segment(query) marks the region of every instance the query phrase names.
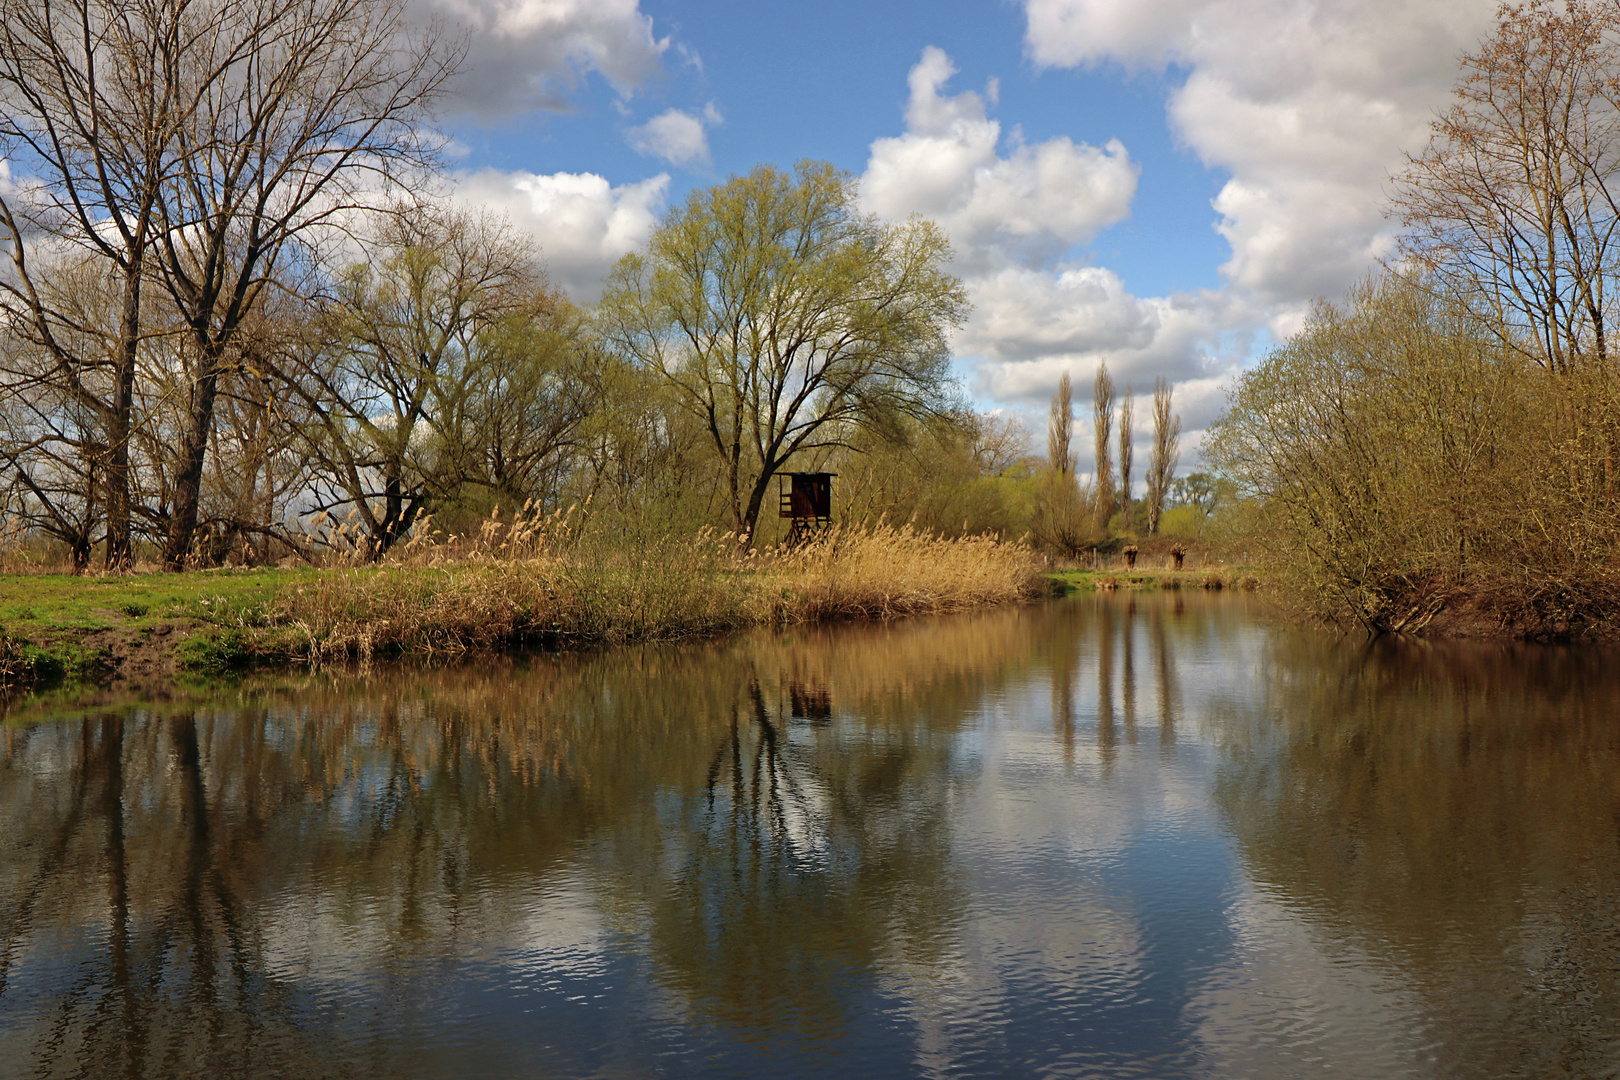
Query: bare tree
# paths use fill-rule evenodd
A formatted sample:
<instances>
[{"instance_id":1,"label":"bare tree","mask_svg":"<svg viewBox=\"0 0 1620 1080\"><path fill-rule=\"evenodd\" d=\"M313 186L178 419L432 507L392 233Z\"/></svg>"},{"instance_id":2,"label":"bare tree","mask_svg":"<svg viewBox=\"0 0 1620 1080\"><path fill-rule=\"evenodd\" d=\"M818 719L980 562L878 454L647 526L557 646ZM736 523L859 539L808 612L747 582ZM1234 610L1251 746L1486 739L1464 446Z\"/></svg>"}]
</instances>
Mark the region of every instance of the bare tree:
<instances>
[{"instance_id":1,"label":"bare tree","mask_svg":"<svg viewBox=\"0 0 1620 1080\"><path fill-rule=\"evenodd\" d=\"M1094 379L1093 409L1095 462L1093 484L1095 496L1094 513L1099 530L1106 530L1112 513L1115 493L1111 452L1114 388L1105 363L1101 363Z\"/></svg>"},{"instance_id":2,"label":"bare tree","mask_svg":"<svg viewBox=\"0 0 1620 1080\"><path fill-rule=\"evenodd\" d=\"M410 37L401 0L216 0L194 14L209 31L189 40L195 48L181 58L183 72L198 83L194 109L181 131L178 176L159 190L162 217L161 280L196 341L198 363L192 379L164 564L172 570L182 567L195 529L202 473L217 392L234 337L283 258L297 258L306 234L337 219L376 188L433 165L437 142L424 136L420 125L464 54L461 46L431 34Z\"/></svg>"},{"instance_id":3,"label":"bare tree","mask_svg":"<svg viewBox=\"0 0 1620 1080\"><path fill-rule=\"evenodd\" d=\"M105 493L108 568L124 568L130 560L129 451L137 355L142 340L143 290L159 225L158 202L185 109L173 59L185 37L159 0L0 0L0 153L27 178L13 193L0 193L0 225L4 226L11 272L0 278L0 288L15 327L47 360L39 377L62 386L98 431L100 484ZM75 263L75 250L105 261L115 282L118 315L110 320L80 320L47 280L51 271Z\"/></svg>"},{"instance_id":4,"label":"bare tree","mask_svg":"<svg viewBox=\"0 0 1620 1080\"><path fill-rule=\"evenodd\" d=\"M1179 456L1180 417L1172 414L1172 387L1164 377L1158 377L1155 384L1153 407L1154 436L1146 481L1148 534L1156 534L1166 499L1173 482Z\"/></svg>"},{"instance_id":5,"label":"bare tree","mask_svg":"<svg viewBox=\"0 0 1620 1080\"><path fill-rule=\"evenodd\" d=\"M520 501L533 491L523 491L584 415L588 397L569 366L579 318L569 305L546 286L534 248L497 221L425 207L388 216L372 258L343 270L326 305L320 347L281 369L285 387L311 415L304 451L314 468L315 510L356 517L366 555L378 558L410 529L422 512L453 497L468 482Z\"/></svg>"},{"instance_id":6,"label":"bare tree","mask_svg":"<svg viewBox=\"0 0 1620 1080\"><path fill-rule=\"evenodd\" d=\"M1122 511L1126 530L1131 530L1133 445L1134 439L1133 410L1133 397L1131 388L1128 384L1120 404L1119 457L1119 504Z\"/></svg>"},{"instance_id":7,"label":"bare tree","mask_svg":"<svg viewBox=\"0 0 1620 1080\"><path fill-rule=\"evenodd\" d=\"M288 390L282 373L296 368L298 358L307 355L315 339L315 304L283 287L262 301L235 337L232 360L220 382L215 426L211 437L194 554L208 566L236 558L248 564L269 562L281 550L309 556L307 542L296 520L309 494L310 468L305 456L305 435L314 419L300 394Z\"/></svg>"},{"instance_id":8,"label":"bare tree","mask_svg":"<svg viewBox=\"0 0 1620 1080\"><path fill-rule=\"evenodd\" d=\"M106 428L110 565L128 563L128 451L138 352L146 341L144 289L153 284L188 337L184 422L178 434L163 564L178 570L191 546L220 381L231 361L233 340L283 263L298 259L313 230L334 222L367 193L434 163L435 141L422 133L426 113L461 60L462 46L435 32L410 32L399 0L0 0L0 149L33 180L0 208L13 269L0 289L70 385L87 361L62 344L67 316L46 301L37 254L69 245L109 262L121 284L121 316L101 351L112 374L106 395L80 395Z\"/></svg>"},{"instance_id":9,"label":"bare tree","mask_svg":"<svg viewBox=\"0 0 1620 1080\"><path fill-rule=\"evenodd\" d=\"M105 494L103 414L56 381L32 377L31 369L43 359L30 342L0 338L6 378L0 382L0 460L4 465L4 505L7 516L17 518L27 529L54 538L67 546L72 568L77 573L87 568L102 526Z\"/></svg>"},{"instance_id":10,"label":"bare tree","mask_svg":"<svg viewBox=\"0 0 1620 1080\"><path fill-rule=\"evenodd\" d=\"M1429 146L1397 176L1393 212L1403 223L1402 253L1426 269L1445 292L1464 298L1503 341L1553 372L1567 371L1588 359L1607 360L1610 349L1606 295L1620 255L1620 191L1615 187L1620 165L1620 5L1614 0L1535 0L1500 7L1495 32L1464 58L1455 103L1434 122Z\"/></svg>"},{"instance_id":11,"label":"bare tree","mask_svg":"<svg viewBox=\"0 0 1620 1080\"><path fill-rule=\"evenodd\" d=\"M1060 377L1057 391L1052 400L1048 431L1048 452L1050 467L1056 473L1066 476L1072 473L1075 463L1071 448L1072 430L1074 417L1072 402L1072 384L1070 375L1066 370Z\"/></svg>"},{"instance_id":12,"label":"bare tree","mask_svg":"<svg viewBox=\"0 0 1620 1080\"><path fill-rule=\"evenodd\" d=\"M1006 476L1025 460L1029 449L1025 430L1017 417L1008 413L979 413L971 419L974 431L973 456L981 476L994 477ZM1071 474L1074 464L1071 452L1068 456Z\"/></svg>"}]
</instances>

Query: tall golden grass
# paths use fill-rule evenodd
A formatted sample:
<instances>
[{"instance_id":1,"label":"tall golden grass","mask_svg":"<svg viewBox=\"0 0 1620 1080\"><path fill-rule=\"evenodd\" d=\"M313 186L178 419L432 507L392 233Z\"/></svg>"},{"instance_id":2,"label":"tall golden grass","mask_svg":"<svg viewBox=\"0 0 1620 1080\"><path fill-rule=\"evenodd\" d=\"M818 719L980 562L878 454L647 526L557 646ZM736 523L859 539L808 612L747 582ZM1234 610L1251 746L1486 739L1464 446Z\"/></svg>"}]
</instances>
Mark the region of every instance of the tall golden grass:
<instances>
[{"instance_id":1,"label":"tall golden grass","mask_svg":"<svg viewBox=\"0 0 1620 1080\"><path fill-rule=\"evenodd\" d=\"M451 653L531 643L562 647L703 636L747 626L835 619L881 619L1014 602L1036 596L1042 588L1038 559L1025 547L988 537L942 538L905 527L835 528L797 549L751 550L729 535L703 531L692 537L592 532L573 511L543 515L527 510L506 521L496 512L474 535L438 536L423 528L379 566L339 566L280 596L262 627L250 629L250 647L314 661L382 655Z\"/></svg>"},{"instance_id":2,"label":"tall golden grass","mask_svg":"<svg viewBox=\"0 0 1620 1080\"><path fill-rule=\"evenodd\" d=\"M833 528L803 547L776 551L761 560L763 577L780 582L785 593L773 615L784 622L844 618L889 618L1015 602L1036 595L1040 569L1037 558L1029 549L985 535L949 539L903 527L880 524L872 529Z\"/></svg>"}]
</instances>

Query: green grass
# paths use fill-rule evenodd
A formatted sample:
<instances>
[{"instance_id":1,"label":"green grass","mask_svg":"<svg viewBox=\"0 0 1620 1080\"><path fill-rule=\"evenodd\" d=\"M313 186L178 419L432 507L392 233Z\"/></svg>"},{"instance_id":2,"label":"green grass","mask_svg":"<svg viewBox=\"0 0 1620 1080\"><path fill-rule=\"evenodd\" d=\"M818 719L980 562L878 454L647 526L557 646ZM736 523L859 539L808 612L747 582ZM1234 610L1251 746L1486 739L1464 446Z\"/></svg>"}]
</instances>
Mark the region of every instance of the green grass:
<instances>
[{"instance_id":1,"label":"green grass","mask_svg":"<svg viewBox=\"0 0 1620 1080\"><path fill-rule=\"evenodd\" d=\"M142 574L118 577L75 576L66 574L0 575L0 684L42 686L96 682L105 677L108 669L108 648L96 640L104 631L142 641L163 625L184 634L175 651L179 667L201 673L218 673L240 665L247 659L243 643L246 630L268 624L272 606L281 591L314 579L319 572L307 569L234 569L176 574Z\"/></svg>"},{"instance_id":2,"label":"green grass","mask_svg":"<svg viewBox=\"0 0 1620 1080\"><path fill-rule=\"evenodd\" d=\"M1223 566L1181 570L1149 569L1121 570L1099 570L1079 569L1055 573L1049 576L1061 591L1074 592L1105 591L1117 589L1212 589L1234 589L1251 590L1259 587L1260 578L1252 568Z\"/></svg>"},{"instance_id":3,"label":"green grass","mask_svg":"<svg viewBox=\"0 0 1620 1080\"><path fill-rule=\"evenodd\" d=\"M143 574L118 577L75 576L66 574L34 575L0 574L0 629L21 637L110 629L135 630L184 619L211 623L232 622L253 618L282 589L316 577L317 570L240 569L171 574Z\"/></svg>"}]
</instances>

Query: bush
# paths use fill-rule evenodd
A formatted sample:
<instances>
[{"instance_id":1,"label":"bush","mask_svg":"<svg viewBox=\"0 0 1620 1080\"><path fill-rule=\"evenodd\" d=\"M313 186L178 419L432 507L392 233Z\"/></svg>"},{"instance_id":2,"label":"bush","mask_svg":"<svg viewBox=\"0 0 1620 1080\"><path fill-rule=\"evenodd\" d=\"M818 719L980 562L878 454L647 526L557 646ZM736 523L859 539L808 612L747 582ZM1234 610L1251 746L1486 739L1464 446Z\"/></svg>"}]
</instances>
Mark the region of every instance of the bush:
<instances>
[{"instance_id":1,"label":"bush","mask_svg":"<svg viewBox=\"0 0 1620 1080\"><path fill-rule=\"evenodd\" d=\"M1334 622L1359 624L1372 631L1501 630L1528 637L1571 637L1611 632L1620 608L1620 529L1614 467L1620 424L1615 374L1606 364L1556 376L1534 366L1471 313L1418 281L1392 276L1361 285L1342 307L1320 304L1302 331L1237 382L1226 415L1214 426L1205 451L1229 478L1261 503L1257 527L1306 608Z\"/></svg>"},{"instance_id":2,"label":"bush","mask_svg":"<svg viewBox=\"0 0 1620 1080\"><path fill-rule=\"evenodd\" d=\"M1160 517L1158 535L1169 538L1195 540L1201 537L1209 517L1202 507L1188 504L1167 508Z\"/></svg>"}]
</instances>

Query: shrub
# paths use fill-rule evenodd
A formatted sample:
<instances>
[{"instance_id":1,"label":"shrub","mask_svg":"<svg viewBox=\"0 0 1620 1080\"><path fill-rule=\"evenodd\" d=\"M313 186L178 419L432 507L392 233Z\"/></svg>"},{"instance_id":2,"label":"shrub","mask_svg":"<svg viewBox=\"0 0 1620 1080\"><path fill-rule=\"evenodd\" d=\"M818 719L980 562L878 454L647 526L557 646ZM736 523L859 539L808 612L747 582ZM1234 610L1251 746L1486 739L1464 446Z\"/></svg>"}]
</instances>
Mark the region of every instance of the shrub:
<instances>
[{"instance_id":1,"label":"shrub","mask_svg":"<svg viewBox=\"0 0 1620 1080\"><path fill-rule=\"evenodd\" d=\"M1612 631L1620 608L1620 504L1613 467L1620 436L1620 395L1612 367L1600 364L1558 376L1536 367L1469 312L1415 280L1392 276L1363 284L1343 306L1319 305L1303 330L1237 382L1226 415L1213 427L1205 453L1260 504L1258 530L1306 609L1333 622L1359 624L1372 631L1503 629L1527 637L1573 637Z\"/></svg>"}]
</instances>

